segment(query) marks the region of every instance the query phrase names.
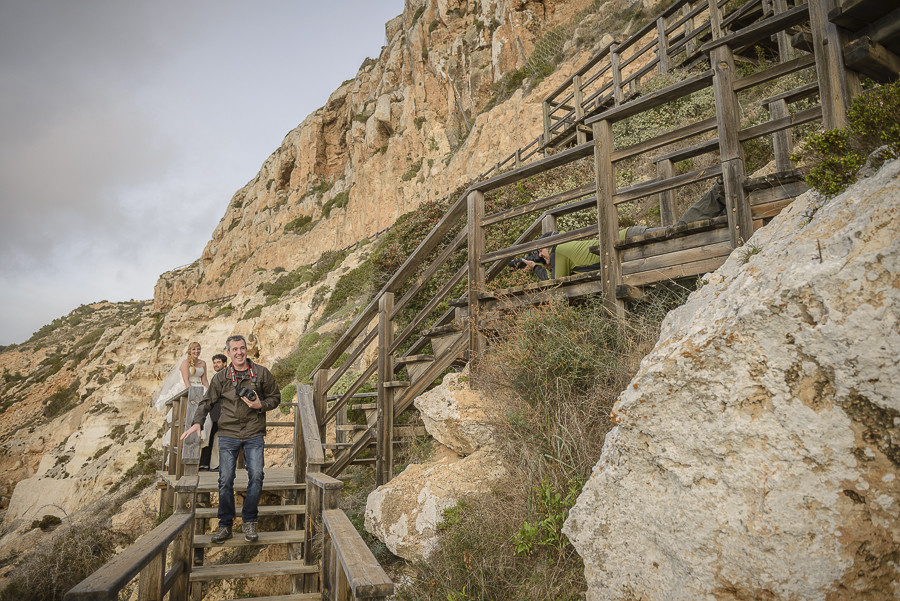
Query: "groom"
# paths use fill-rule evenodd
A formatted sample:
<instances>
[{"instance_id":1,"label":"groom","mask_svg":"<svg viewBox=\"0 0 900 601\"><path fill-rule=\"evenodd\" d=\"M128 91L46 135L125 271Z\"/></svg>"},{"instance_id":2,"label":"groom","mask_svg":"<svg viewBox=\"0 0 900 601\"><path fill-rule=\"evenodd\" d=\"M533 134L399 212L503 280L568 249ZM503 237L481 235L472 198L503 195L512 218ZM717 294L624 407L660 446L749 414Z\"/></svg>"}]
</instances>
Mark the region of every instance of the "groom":
<instances>
[{"instance_id":1,"label":"groom","mask_svg":"<svg viewBox=\"0 0 900 601\"><path fill-rule=\"evenodd\" d=\"M248 475L248 485L242 512L243 531L248 542L258 541L257 527L258 503L262 491L264 461L263 456L266 421L265 413L280 405L280 391L274 378L267 368L253 363L247 357L247 344L243 336L235 335L226 340L227 352L231 359L231 365L215 374L206 393L193 418L193 425L182 435L181 439L198 432L213 404L220 403L221 411L218 423L219 443L219 488L218 529L211 539L215 543L220 543L232 537L232 530L235 513L234 491L233 487L238 453L243 448Z\"/></svg>"}]
</instances>

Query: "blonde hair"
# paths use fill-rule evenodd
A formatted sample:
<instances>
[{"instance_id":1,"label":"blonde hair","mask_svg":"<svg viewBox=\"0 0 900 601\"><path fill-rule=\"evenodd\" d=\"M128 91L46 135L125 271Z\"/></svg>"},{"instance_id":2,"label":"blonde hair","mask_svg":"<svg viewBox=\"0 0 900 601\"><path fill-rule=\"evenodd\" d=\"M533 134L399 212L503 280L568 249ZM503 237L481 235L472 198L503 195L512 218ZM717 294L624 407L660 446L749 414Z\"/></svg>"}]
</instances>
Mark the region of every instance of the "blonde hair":
<instances>
[{"instance_id":1,"label":"blonde hair","mask_svg":"<svg viewBox=\"0 0 900 601\"><path fill-rule=\"evenodd\" d=\"M195 363L195 359L193 355L191 355L191 350L195 347L200 348L200 344L196 341L190 343L188 347L189 376L195 375L196 371Z\"/></svg>"}]
</instances>

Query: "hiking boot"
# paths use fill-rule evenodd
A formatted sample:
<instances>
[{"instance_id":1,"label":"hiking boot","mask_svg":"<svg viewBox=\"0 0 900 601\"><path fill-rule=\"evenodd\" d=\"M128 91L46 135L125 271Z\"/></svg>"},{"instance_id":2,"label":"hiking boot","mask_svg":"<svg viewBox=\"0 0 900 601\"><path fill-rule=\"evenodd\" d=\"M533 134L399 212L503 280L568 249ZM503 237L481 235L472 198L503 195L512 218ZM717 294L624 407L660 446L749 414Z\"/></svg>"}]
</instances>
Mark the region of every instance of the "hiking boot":
<instances>
[{"instance_id":1,"label":"hiking boot","mask_svg":"<svg viewBox=\"0 0 900 601\"><path fill-rule=\"evenodd\" d=\"M232 529L230 526L220 525L216 533L211 536L211 542L216 543L221 543L228 539L232 538Z\"/></svg>"},{"instance_id":2,"label":"hiking boot","mask_svg":"<svg viewBox=\"0 0 900 601\"><path fill-rule=\"evenodd\" d=\"M245 540L249 542L256 542L258 539L257 526L257 522L250 522L246 523L243 523L242 527L245 535Z\"/></svg>"}]
</instances>

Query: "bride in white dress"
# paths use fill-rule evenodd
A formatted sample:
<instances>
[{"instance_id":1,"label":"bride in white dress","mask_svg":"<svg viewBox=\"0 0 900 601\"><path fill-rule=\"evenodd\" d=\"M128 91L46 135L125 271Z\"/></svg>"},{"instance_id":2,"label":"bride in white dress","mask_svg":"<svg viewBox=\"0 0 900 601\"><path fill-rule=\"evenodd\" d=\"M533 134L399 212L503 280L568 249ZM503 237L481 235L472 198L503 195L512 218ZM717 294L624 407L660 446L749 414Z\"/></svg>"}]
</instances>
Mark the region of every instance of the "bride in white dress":
<instances>
[{"instance_id":1,"label":"bride in white dress","mask_svg":"<svg viewBox=\"0 0 900 601\"><path fill-rule=\"evenodd\" d=\"M206 389L209 385L206 373L206 362L200 359L201 347L198 342L192 342L189 344L187 356L181 363L180 370L185 387L202 386Z\"/></svg>"}]
</instances>

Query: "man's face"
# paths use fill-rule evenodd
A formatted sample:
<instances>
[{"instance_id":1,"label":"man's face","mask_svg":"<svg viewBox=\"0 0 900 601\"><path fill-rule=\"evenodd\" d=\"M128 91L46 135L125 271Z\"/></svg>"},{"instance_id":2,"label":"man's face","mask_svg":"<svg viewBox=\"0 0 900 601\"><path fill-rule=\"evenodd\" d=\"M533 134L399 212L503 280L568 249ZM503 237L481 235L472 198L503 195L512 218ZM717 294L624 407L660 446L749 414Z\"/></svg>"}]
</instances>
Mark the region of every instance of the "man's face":
<instances>
[{"instance_id":1,"label":"man's face","mask_svg":"<svg viewBox=\"0 0 900 601\"><path fill-rule=\"evenodd\" d=\"M219 371L222 370L225 366L225 362L221 361L223 360L219 358L215 358L212 360L212 364L215 371Z\"/></svg>"},{"instance_id":2,"label":"man's face","mask_svg":"<svg viewBox=\"0 0 900 601\"><path fill-rule=\"evenodd\" d=\"M242 370L246 369L247 350L245 342L240 340L235 340L230 342L229 343L228 354L235 369L243 371Z\"/></svg>"},{"instance_id":3,"label":"man's face","mask_svg":"<svg viewBox=\"0 0 900 601\"><path fill-rule=\"evenodd\" d=\"M542 248L539 252L540 257L544 260L545 264L549 266L550 264L550 249L548 248Z\"/></svg>"}]
</instances>

